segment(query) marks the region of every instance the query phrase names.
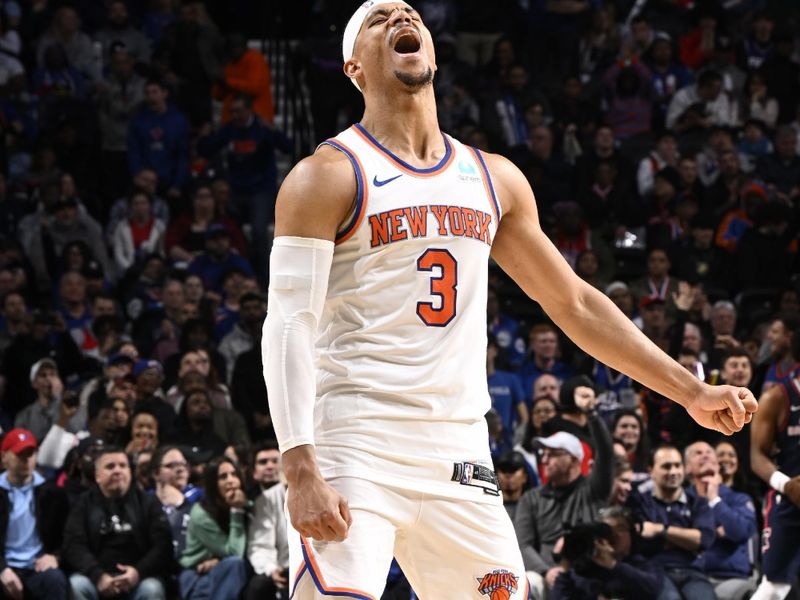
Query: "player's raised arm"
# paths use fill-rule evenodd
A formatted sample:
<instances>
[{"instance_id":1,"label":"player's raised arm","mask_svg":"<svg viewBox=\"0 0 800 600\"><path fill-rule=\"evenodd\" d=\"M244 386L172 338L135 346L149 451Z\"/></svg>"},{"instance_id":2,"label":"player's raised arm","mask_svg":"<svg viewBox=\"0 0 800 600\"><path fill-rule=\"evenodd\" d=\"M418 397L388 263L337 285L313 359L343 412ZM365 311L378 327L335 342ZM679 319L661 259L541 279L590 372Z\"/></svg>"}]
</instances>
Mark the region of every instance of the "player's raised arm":
<instances>
[{"instance_id":1,"label":"player's raised arm","mask_svg":"<svg viewBox=\"0 0 800 600\"><path fill-rule=\"evenodd\" d=\"M729 434L739 430L758 408L755 399L748 389L725 386L710 386L699 381L655 345L603 294L579 278L540 228L534 194L523 174L509 161L497 155L488 155L487 160L503 211L503 217L492 248L492 256L528 295L539 303L556 324L580 347L607 365L630 376L644 385L684 406L692 417L703 426Z\"/></svg>"},{"instance_id":2,"label":"player's raised arm","mask_svg":"<svg viewBox=\"0 0 800 600\"><path fill-rule=\"evenodd\" d=\"M322 147L314 155L303 160L287 176L276 201L276 229L270 263L269 308L263 329L262 352L264 375L268 391L270 410L282 456L284 470L288 480L287 502L292 524L302 535L328 541L345 539L351 520L346 500L323 480L317 464L314 449L314 426L313 415L315 399L314 344L327 290L336 230L351 209L357 191L354 173L346 157L332 148Z\"/></svg>"}]
</instances>

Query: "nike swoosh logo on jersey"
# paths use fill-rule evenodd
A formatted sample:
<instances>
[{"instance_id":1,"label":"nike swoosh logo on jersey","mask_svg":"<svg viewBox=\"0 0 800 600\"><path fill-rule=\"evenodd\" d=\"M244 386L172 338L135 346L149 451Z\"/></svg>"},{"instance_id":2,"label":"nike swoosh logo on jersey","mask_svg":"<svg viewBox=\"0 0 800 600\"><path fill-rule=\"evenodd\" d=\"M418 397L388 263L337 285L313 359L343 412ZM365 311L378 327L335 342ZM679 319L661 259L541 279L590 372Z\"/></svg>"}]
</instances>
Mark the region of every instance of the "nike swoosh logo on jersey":
<instances>
[{"instance_id":1,"label":"nike swoosh logo on jersey","mask_svg":"<svg viewBox=\"0 0 800 600\"><path fill-rule=\"evenodd\" d=\"M402 176L402 173L396 176L380 181L378 180L377 176L374 176L373 180L373 184L377 187L381 187L393 181Z\"/></svg>"}]
</instances>

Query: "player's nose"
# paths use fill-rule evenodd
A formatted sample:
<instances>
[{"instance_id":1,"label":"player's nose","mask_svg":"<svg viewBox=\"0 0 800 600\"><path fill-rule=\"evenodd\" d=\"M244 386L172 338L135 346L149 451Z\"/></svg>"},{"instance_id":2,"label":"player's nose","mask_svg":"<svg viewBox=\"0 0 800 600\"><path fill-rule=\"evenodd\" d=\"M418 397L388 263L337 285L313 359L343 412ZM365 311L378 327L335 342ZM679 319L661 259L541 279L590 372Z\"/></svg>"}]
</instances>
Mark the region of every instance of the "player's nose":
<instances>
[{"instance_id":1,"label":"player's nose","mask_svg":"<svg viewBox=\"0 0 800 600\"><path fill-rule=\"evenodd\" d=\"M389 21L392 26L397 26L408 23L409 24L412 22L409 14L403 9L398 7L392 13L389 18Z\"/></svg>"}]
</instances>

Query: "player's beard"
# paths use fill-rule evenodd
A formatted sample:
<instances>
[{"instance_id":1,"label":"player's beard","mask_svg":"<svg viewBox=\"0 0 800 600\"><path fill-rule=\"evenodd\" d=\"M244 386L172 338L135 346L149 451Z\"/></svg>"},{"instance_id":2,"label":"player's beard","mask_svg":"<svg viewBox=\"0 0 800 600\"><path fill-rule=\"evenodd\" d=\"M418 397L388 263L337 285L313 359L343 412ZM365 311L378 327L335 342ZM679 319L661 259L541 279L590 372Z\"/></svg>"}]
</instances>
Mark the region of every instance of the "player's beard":
<instances>
[{"instance_id":1,"label":"player's beard","mask_svg":"<svg viewBox=\"0 0 800 600\"><path fill-rule=\"evenodd\" d=\"M432 84L434 75L431 67L429 65L424 72L418 75L415 75L399 71L394 72L396 78L409 87L420 88Z\"/></svg>"}]
</instances>

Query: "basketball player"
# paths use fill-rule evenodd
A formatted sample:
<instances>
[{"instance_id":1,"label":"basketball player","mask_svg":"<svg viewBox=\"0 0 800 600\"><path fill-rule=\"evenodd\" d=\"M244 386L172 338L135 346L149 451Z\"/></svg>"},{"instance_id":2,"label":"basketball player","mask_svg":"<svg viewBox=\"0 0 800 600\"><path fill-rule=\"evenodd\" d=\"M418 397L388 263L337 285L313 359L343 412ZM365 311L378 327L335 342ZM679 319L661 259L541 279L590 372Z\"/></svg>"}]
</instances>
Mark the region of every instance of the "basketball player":
<instances>
[{"instance_id":1,"label":"basketball player","mask_svg":"<svg viewBox=\"0 0 800 600\"><path fill-rule=\"evenodd\" d=\"M491 466L484 415L490 407L485 370L487 261L491 255L576 343L605 363L684 406L699 423L729 434L740 429L757 407L747 389L703 384L660 351L604 295L578 279L539 227L535 198L524 176L507 159L468 148L439 130L432 81L436 67L432 37L416 12L404 2L378 0L362 3L346 26L343 44L344 72L364 94L366 108L362 121L323 144L289 173L277 198L275 239L271 256L269 307L262 344L270 405L288 482L287 505L290 518L291 588L296 599L336 597L379 599L393 554L421 599L527 598L523 563Z\"/></svg>"},{"instance_id":2,"label":"basketball player","mask_svg":"<svg viewBox=\"0 0 800 600\"><path fill-rule=\"evenodd\" d=\"M781 600L787 596L800 571L800 549L797 542L800 537L800 444L800 364L795 364L794 369L783 379L763 394L759 401L759 411L751 426L751 463L753 471L772 488L767 494L764 507L764 526L762 532L762 581L752 598L758 600ZM800 355L800 328L796 328L793 333L789 357L796 361ZM778 452L773 460L775 446Z\"/></svg>"}]
</instances>

